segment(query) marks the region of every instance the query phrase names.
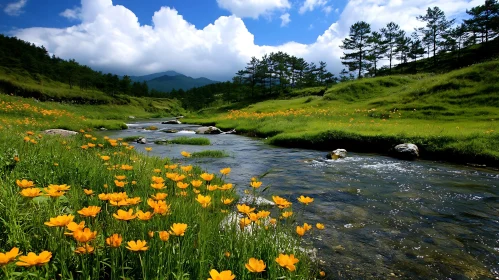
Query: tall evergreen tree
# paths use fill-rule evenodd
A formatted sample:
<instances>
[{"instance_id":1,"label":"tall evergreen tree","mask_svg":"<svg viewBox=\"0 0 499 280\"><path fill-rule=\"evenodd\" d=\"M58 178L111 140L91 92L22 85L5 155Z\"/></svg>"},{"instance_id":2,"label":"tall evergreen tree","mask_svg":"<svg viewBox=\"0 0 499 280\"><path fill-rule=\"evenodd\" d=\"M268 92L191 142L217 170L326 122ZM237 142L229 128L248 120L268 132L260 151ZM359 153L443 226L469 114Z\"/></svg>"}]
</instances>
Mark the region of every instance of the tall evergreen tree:
<instances>
[{"instance_id":1,"label":"tall evergreen tree","mask_svg":"<svg viewBox=\"0 0 499 280\"><path fill-rule=\"evenodd\" d=\"M435 66L436 64L436 55L441 46L443 41L443 37L451 26L455 20L447 20L444 12L438 7L430 8L429 6L426 14L418 16L417 19L421 21L426 23L425 27L419 29L426 37L428 41L431 45L431 50L433 54L433 60Z\"/></svg>"},{"instance_id":2,"label":"tall evergreen tree","mask_svg":"<svg viewBox=\"0 0 499 280\"><path fill-rule=\"evenodd\" d=\"M344 55L341 59L343 64L348 67L349 71L353 72L356 71L358 72L357 77L361 78L364 72L369 69L369 63L366 59L367 53L369 49L370 43L369 44L370 39L371 29L369 24L363 21L359 21L350 27L349 37L345 38L342 42L343 43L340 47L345 50Z\"/></svg>"},{"instance_id":3,"label":"tall evergreen tree","mask_svg":"<svg viewBox=\"0 0 499 280\"><path fill-rule=\"evenodd\" d=\"M383 35L380 33L375 31L371 34L369 41L371 48L368 52L368 54L367 59L372 63L373 75L376 76L377 74L377 70L378 62L384 57L388 50L388 45L383 39Z\"/></svg>"},{"instance_id":4,"label":"tall evergreen tree","mask_svg":"<svg viewBox=\"0 0 499 280\"><path fill-rule=\"evenodd\" d=\"M381 33L383 36L383 40L384 48L386 48L386 50L385 57L388 58L389 62L389 67L390 71L391 71L393 63L393 59L395 58L396 52L397 41L404 34L399 25L394 23L395 22L391 22L387 24L387 26L381 29Z\"/></svg>"}]
</instances>

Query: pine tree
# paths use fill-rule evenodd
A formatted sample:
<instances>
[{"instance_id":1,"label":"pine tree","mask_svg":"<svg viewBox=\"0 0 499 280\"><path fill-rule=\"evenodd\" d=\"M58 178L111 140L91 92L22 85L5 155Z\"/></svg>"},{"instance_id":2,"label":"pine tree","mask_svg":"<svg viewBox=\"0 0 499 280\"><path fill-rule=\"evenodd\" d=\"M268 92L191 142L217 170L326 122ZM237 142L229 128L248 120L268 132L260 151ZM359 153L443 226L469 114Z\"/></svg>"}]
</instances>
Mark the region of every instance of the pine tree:
<instances>
[{"instance_id":1,"label":"pine tree","mask_svg":"<svg viewBox=\"0 0 499 280\"><path fill-rule=\"evenodd\" d=\"M383 36L383 42L385 49L386 47L386 52L385 56L389 61L389 65L390 73L392 68L393 63L393 59L395 56L396 52L397 40L404 34L399 25L398 25L393 22L389 22L386 27L381 29L381 33Z\"/></svg>"},{"instance_id":2,"label":"pine tree","mask_svg":"<svg viewBox=\"0 0 499 280\"><path fill-rule=\"evenodd\" d=\"M371 44L371 48L368 52L368 54L367 59L372 63L373 75L376 76L377 74L377 70L378 62L384 57L388 50L388 46L384 40L383 41L383 36L381 33L374 31L376 32L372 32L372 34L369 40L370 46Z\"/></svg>"},{"instance_id":3,"label":"pine tree","mask_svg":"<svg viewBox=\"0 0 499 280\"><path fill-rule=\"evenodd\" d=\"M361 78L364 72L369 69L370 63L366 59L367 53L369 49L369 43L371 31L370 25L364 21L360 21L352 25L350 29L349 37L345 38L342 42L343 43L340 47L345 50L351 52L344 52L344 56L341 58L344 65L348 67L349 71L353 72L356 71L358 72L357 78Z\"/></svg>"},{"instance_id":4,"label":"pine tree","mask_svg":"<svg viewBox=\"0 0 499 280\"><path fill-rule=\"evenodd\" d=\"M437 52L440 48L442 46L443 38L449 28L453 24L454 20L447 20L444 12L438 7L434 7L433 9L429 7L426 14L416 18L421 21L426 23L426 27L421 28L419 29L425 36L431 46L431 50L433 54L433 60L435 66L436 64L436 56Z\"/></svg>"}]
</instances>

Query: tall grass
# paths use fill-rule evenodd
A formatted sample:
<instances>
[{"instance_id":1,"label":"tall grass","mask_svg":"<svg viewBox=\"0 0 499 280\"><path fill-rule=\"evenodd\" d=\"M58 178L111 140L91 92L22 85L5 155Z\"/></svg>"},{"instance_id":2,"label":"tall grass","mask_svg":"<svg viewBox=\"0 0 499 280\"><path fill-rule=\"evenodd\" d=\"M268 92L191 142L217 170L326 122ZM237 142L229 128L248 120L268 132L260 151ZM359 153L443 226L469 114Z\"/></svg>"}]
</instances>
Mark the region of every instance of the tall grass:
<instances>
[{"instance_id":1,"label":"tall grass","mask_svg":"<svg viewBox=\"0 0 499 280\"><path fill-rule=\"evenodd\" d=\"M4 253L18 247L23 256L11 256L12 260L0 264L2 279L208 279L211 268L218 271L229 270L239 279L313 279L319 274L318 267L300 247L311 248L294 233L294 218L277 219L273 225L268 218L256 218L244 227L235 219L226 218L237 212L237 194L230 182L229 169L211 179L198 167L191 167L181 160L177 162L136 153L131 145L117 140L95 137L82 118L70 111L49 109L49 103L26 106L24 99L12 98L0 107L1 123L0 134L0 252ZM75 223L84 222L84 226L96 235L84 241L81 228L73 235L67 226L56 227L47 225L50 220L62 215L72 215ZM76 130L86 129L76 136L67 138L42 135L38 131L63 124ZM52 254L45 264L29 267L16 265L30 252L38 254L46 250ZM120 220L113 216L121 210L131 210L134 215L140 210L153 213L152 218L134 218L128 221ZM279 254L293 254L299 259L295 272L281 266L276 260ZM27 180L40 190L40 195L34 198L24 197L20 180ZM245 266L251 257L263 260L266 265L265 271L253 274ZM129 241L147 241L144 251L131 251ZM82 215L82 209L90 206L101 207L94 217ZM106 240L117 233L123 241L115 248L109 245ZM199 194L211 197L211 203L205 207L197 201ZM69 186L48 197L52 184ZM173 229L175 223L183 223L188 226L183 235ZM153 208L153 200L162 200L166 206ZM272 209L272 217L278 218L284 210ZM315 229L306 235L318 237L319 231ZM131 199L119 198L125 193ZM251 213L263 209L259 207Z\"/></svg>"},{"instance_id":2,"label":"tall grass","mask_svg":"<svg viewBox=\"0 0 499 280\"><path fill-rule=\"evenodd\" d=\"M229 155L226 151L218 150L204 150L206 151L194 152L193 152L191 156L194 158L206 158L204 157L211 158L219 158L228 157Z\"/></svg>"},{"instance_id":3,"label":"tall grass","mask_svg":"<svg viewBox=\"0 0 499 280\"><path fill-rule=\"evenodd\" d=\"M204 137L194 137L180 136L182 137L178 137L171 139L162 141L158 141L154 142L157 144L173 144L194 145L209 145L211 144L209 139Z\"/></svg>"}]
</instances>

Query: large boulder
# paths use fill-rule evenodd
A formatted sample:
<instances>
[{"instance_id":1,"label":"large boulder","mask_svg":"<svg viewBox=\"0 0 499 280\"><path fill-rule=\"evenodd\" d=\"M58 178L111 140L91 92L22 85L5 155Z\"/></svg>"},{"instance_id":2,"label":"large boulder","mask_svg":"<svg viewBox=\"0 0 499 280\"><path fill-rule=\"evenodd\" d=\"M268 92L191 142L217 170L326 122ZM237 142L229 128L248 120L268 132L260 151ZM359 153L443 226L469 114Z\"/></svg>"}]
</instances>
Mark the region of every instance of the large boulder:
<instances>
[{"instance_id":1,"label":"large boulder","mask_svg":"<svg viewBox=\"0 0 499 280\"><path fill-rule=\"evenodd\" d=\"M161 124L181 124L181 122L179 120L175 119L174 120L170 120L161 122Z\"/></svg>"},{"instance_id":2,"label":"large boulder","mask_svg":"<svg viewBox=\"0 0 499 280\"><path fill-rule=\"evenodd\" d=\"M418 147L414 144L408 143L403 143L405 144L400 144L395 146L393 150L395 156L399 158L412 160L418 157L419 157L419 151Z\"/></svg>"},{"instance_id":3,"label":"large boulder","mask_svg":"<svg viewBox=\"0 0 499 280\"><path fill-rule=\"evenodd\" d=\"M220 134L224 132L219 129L219 128L212 126L208 126L210 127L201 127L196 130L196 134Z\"/></svg>"},{"instance_id":4,"label":"large boulder","mask_svg":"<svg viewBox=\"0 0 499 280\"><path fill-rule=\"evenodd\" d=\"M49 129L44 131L41 133L48 135L59 135L65 137L75 135L79 133L77 132L68 130L60 129Z\"/></svg>"},{"instance_id":5,"label":"large boulder","mask_svg":"<svg viewBox=\"0 0 499 280\"><path fill-rule=\"evenodd\" d=\"M344 149L337 149L333 151L329 153L328 153L326 157L329 159L336 159L334 160L341 158L345 158L347 155L347 151Z\"/></svg>"},{"instance_id":6,"label":"large boulder","mask_svg":"<svg viewBox=\"0 0 499 280\"><path fill-rule=\"evenodd\" d=\"M234 129L230 130L226 132L223 132L223 134L236 134L236 130Z\"/></svg>"},{"instance_id":7,"label":"large boulder","mask_svg":"<svg viewBox=\"0 0 499 280\"><path fill-rule=\"evenodd\" d=\"M140 144L147 144L147 142L146 138L142 137L139 138L135 141Z\"/></svg>"}]
</instances>

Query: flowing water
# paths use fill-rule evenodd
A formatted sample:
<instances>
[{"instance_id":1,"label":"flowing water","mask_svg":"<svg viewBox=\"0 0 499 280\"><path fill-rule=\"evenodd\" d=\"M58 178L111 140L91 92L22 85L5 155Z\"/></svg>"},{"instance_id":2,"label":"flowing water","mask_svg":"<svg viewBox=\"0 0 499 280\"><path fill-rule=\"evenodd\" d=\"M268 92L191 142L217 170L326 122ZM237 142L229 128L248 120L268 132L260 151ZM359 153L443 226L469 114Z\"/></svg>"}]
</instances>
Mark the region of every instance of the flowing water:
<instances>
[{"instance_id":1,"label":"flowing water","mask_svg":"<svg viewBox=\"0 0 499 280\"><path fill-rule=\"evenodd\" d=\"M319 250L319 256L324 262L323 266L331 279L499 279L499 171L426 161L403 161L379 155L349 153L347 158L334 161L322 160L327 152L314 150L282 148L267 145L260 140L236 135L203 135L211 140L211 146L165 145L135 145L137 150L144 151L144 146L153 146L152 155L173 158L181 158L180 151L225 150L231 157L221 158L186 159L189 163L200 165L209 172L216 173L222 168L231 167L232 171L228 180L243 189L247 188L251 177L269 172L262 180L265 186L270 185L267 196L278 195L292 199L295 213L302 213L300 219L309 223L323 222L327 228L311 240ZM154 125L161 129L194 130L197 126L183 125L162 125L155 121L146 121L130 125L128 130L111 133L114 138L135 135L145 136L150 144L156 139L169 139L180 136L198 137L200 136L186 133L169 134L159 131L145 131L144 127ZM313 197L315 201L301 210L295 198L302 194Z\"/></svg>"}]
</instances>

